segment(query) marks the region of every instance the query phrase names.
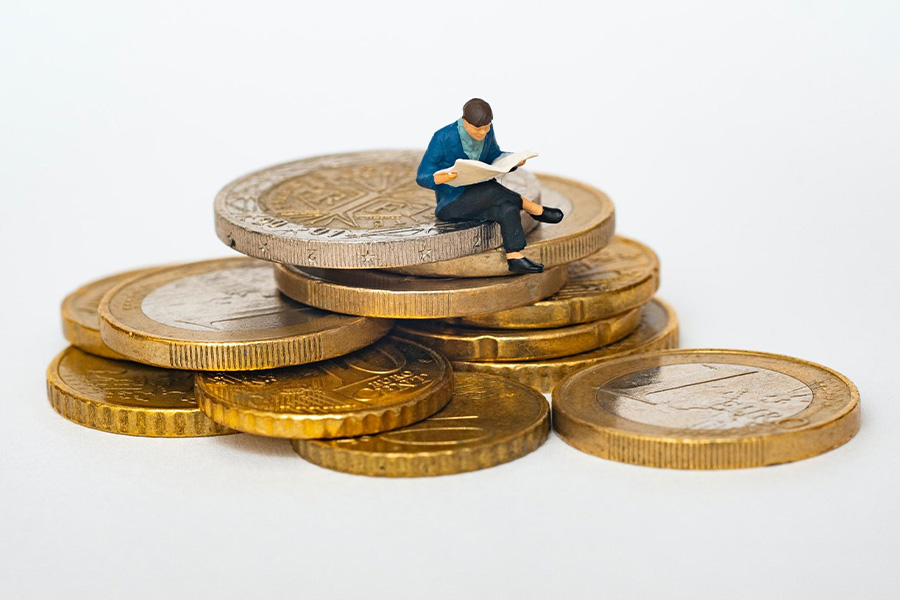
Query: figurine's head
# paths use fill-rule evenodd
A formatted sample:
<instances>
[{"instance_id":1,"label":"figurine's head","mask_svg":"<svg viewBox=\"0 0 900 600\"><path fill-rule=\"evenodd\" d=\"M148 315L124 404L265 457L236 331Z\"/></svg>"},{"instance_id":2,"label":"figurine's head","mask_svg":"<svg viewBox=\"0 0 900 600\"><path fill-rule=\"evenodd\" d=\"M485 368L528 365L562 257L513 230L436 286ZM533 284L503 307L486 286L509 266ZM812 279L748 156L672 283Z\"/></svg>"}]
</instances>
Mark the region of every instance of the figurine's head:
<instances>
[{"instance_id":1,"label":"figurine's head","mask_svg":"<svg viewBox=\"0 0 900 600\"><path fill-rule=\"evenodd\" d=\"M465 103L463 110L463 124L466 131L471 137L477 141L482 141L490 130L493 117L492 111L490 105L485 101L479 98L474 98Z\"/></svg>"}]
</instances>

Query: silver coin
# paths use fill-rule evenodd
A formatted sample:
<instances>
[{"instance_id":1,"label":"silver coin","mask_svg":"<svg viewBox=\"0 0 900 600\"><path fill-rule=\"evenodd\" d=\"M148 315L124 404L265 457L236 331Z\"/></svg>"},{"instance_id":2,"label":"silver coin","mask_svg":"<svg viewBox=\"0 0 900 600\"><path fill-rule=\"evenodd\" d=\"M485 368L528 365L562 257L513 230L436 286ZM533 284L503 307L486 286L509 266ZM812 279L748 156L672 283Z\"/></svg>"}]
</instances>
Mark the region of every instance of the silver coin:
<instances>
[{"instance_id":1,"label":"silver coin","mask_svg":"<svg viewBox=\"0 0 900 600\"><path fill-rule=\"evenodd\" d=\"M216 232L221 240L239 252L266 260L303 266L335 268L379 268L409 266L462 257L499 247L502 241L497 223L477 221L452 223L438 221L434 215L435 203L434 191L417 186L415 179L416 169L423 153L419 151L371 151L315 157L275 166L245 176L229 184L219 192L215 200ZM540 202L540 184L534 175L520 169L505 176L502 183L533 201ZM523 213L523 228L532 229L538 224Z\"/></svg>"}]
</instances>

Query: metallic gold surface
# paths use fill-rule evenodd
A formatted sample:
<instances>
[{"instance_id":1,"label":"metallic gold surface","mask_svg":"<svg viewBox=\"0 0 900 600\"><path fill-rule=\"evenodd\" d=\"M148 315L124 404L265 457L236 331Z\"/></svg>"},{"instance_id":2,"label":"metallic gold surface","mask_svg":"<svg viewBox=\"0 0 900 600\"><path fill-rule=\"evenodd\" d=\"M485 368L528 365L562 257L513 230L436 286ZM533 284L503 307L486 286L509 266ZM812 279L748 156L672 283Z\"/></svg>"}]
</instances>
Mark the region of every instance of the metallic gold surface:
<instances>
[{"instance_id":1,"label":"metallic gold surface","mask_svg":"<svg viewBox=\"0 0 900 600\"><path fill-rule=\"evenodd\" d=\"M394 335L418 342L440 352L452 361L514 361L547 359L582 353L611 344L632 333L640 324L642 310L638 307L606 319L561 328L517 330L475 329L431 321L404 322L395 324Z\"/></svg>"},{"instance_id":2,"label":"metallic gold surface","mask_svg":"<svg viewBox=\"0 0 900 600\"><path fill-rule=\"evenodd\" d=\"M56 412L71 421L87 427L107 432L138 436L161 437L192 437L236 433L210 420L199 411L194 392L194 374L190 372L164 369L92 355L70 346L54 359L47 370L48 399Z\"/></svg>"},{"instance_id":3,"label":"metallic gold surface","mask_svg":"<svg viewBox=\"0 0 900 600\"><path fill-rule=\"evenodd\" d=\"M436 199L433 191L418 186L414 178L423 151L372 151L315 157L274 166L245 176L227 185L215 199L216 231L219 238L237 251L266 260L322 268L379 268L417 264L469 255L500 246L499 224L481 221L456 223L440 222L435 218ZM534 175L522 169L504 176L504 184L536 202L540 202L541 187ZM523 213L522 221L526 231L536 226L536 222Z\"/></svg>"},{"instance_id":4,"label":"metallic gold surface","mask_svg":"<svg viewBox=\"0 0 900 600\"><path fill-rule=\"evenodd\" d=\"M101 335L105 343L120 354L138 362L179 369L228 371L264 369L308 363L346 354L377 340L390 329L391 322L329 313L296 303L280 295L275 285L271 263L242 257L206 261L155 270L127 281L111 289L102 299L99 307Z\"/></svg>"},{"instance_id":5,"label":"metallic gold surface","mask_svg":"<svg viewBox=\"0 0 900 600\"><path fill-rule=\"evenodd\" d=\"M620 341L593 351L555 359L517 362L492 362L452 361L454 370L458 372L462 371L487 373L506 377L532 387L544 393L549 393L558 382L571 373L605 361L624 356L677 347L678 343L678 322L675 312L670 306L656 297L642 308L640 323L635 331Z\"/></svg>"},{"instance_id":6,"label":"metallic gold surface","mask_svg":"<svg viewBox=\"0 0 900 600\"><path fill-rule=\"evenodd\" d=\"M448 405L434 416L413 425L371 436L330 440L291 440L296 452L309 461L324 467L343 472L373 476L400 477L436 476L478 470L514 460L538 448L547 438L550 427L549 411L546 400L534 390L503 378L476 374L458 374L456 378L456 389Z\"/></svg>"},{"instance_id":7,"label":"metallic gold surface","mask_svg":"<svg viewBox=\"0 0 900 600\"><path fill-rule=\"evenodd\" d=\"M308 365L268 371L240 373L198 373L196 381L197 397L201 410L215 421L234 429L271 437L298 438L327 438L365 435L402 427L426 418L445 406L453 392L453 376L448 360L437 353L412 342L387 338L349 355Z\"/></svg>"},{"instance_id":8,"label":"metallic gold surface","mask_svg":"<svg viewBox=\"0 0 900 600\"><path fill-rule=\"evenodd\" d=\"M100 333L100 322L98 314L98 306L103 295L113 287L133 277L153 270L153 268L128 271L110 276L88 283L70 294L64 299L61 307L63 330L64 337L73 345L84 351L100 356L122 360L127 359L110 348L102 341Z\"/></svg>"},{"instance_id":9,"label":"metallic gold surface","mask_svg":"<svg viewBox=\"0 0 900 600\"><path fill-rule=\"evenodd\" d=\"M544 328L559 327L604 319L643 305L652 298L659 286L659 262L654 252L648 247L640 243L617 235L606 247L586 258L568 265L568 281L562 289L551 297L529 305L488 314L452 319L452 323L477 327L508 329Z\"/></svg>"},{"instance_id":10,"label":"metallic gold surface","mask_svg":"<svg viewBox=\"0 0 900 600\"><path fill-rule=\"evenodd\" d=\"M562 222L555 224L542 224L526 236L527 246L523 251L525 256L543 264L548 268L573 262L584 258L603 248L613 237L615 225L614 206L608 196L598 189L576 181L549 175L538 175L542 188L543 203L548 206L560 208L566 215ZM505 252L500 248L456 259L392 269L397 272L421 276L446 277L484 277L509 275Z\"/></svg>"},{"instance_id":11,"label":"metallic gold surface","mask_svg":"<svg viewBox=\"0 0 900 600\"><path fill-rule=\"evenodd\" d=\"M771 354L732 350L677 350L622 358L586 369L568 377L553 390L553 425L564 441L585 452L621 462L658 467L688 469L725 469L764 466L800 460L831 450L849 441L859 429L859 393L851 381L833 370L795 358Z\"/></svg>"},{"instance_id":12,"label":"metallic gold surface","mask_svg":"<svg viewBox=\"0 0 900 600\"><path fill-rule=\"evenodd\" d=\"M560 267L540 273L504 278L439 279L414 277L379 271L323 269L277 265L275 273L277 286L285 295L305 304L341 313L374 317L403 318L439 318L477 314L523 305L551 295L565 284L566 270Z\"/></svg>"}]
</instances>

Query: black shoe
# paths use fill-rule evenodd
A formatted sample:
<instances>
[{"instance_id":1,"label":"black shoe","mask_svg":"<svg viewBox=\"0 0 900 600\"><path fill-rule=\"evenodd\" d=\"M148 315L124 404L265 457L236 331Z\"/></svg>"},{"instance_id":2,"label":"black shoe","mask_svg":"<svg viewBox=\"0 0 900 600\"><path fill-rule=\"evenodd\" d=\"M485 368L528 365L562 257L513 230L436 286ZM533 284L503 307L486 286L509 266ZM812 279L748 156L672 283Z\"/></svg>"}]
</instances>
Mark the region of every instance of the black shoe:
<instances>
[{"instance_id":1,"label":"black shoe","mask_svg":"<svg viewBox=\"0 0 900 600\"><path fill-rule=\"evenodd\" d=\"M543 264L535 262L524 256L523 258L507 259L509 271L515 273L538 273L543 272L544 268Z\"/></svg>"},{"instance_id":2,"label":"black shoe","mask_svg":"<svg viewBox=\"0 0 900 600\"><path fill-rule=\"evenodd\" d=\"M558 223L564 218L564 214L560 209L552 207L544 207L542 213L539 215L531 215L532 218L538 221L553 224Z\"/></svg>"}]
</instances>

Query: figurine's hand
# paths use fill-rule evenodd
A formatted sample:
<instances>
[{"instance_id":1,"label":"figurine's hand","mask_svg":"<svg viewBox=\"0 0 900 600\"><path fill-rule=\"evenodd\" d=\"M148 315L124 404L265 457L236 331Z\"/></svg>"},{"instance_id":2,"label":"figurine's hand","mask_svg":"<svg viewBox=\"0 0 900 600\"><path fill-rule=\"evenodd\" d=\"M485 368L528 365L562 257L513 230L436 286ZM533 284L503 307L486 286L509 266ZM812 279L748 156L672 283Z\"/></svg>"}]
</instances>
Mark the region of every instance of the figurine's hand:
<instances>
[{"instance_id":1,"label":"figurine's hand","mask_svg":"<svg viewBox=\"0 0 900 600\"><path fill-rule=\"evenodd\" d=\"M526 160L522 160L521 162L517 164L516 168L523 167L521 166L525 165L527 158Z\"/></svg>"},{"instance_id":2,"label":"figurine's hand","mask_svg":"<svg viewBox=\"0 0 900 600\"><path fill-rule=\"evenodd\" d=\"M457 178L458 173L454 172L450 172L448 173L436 173L433 175L435 184L443 184L453 180Z\"/></svg>"}]
</instances>

